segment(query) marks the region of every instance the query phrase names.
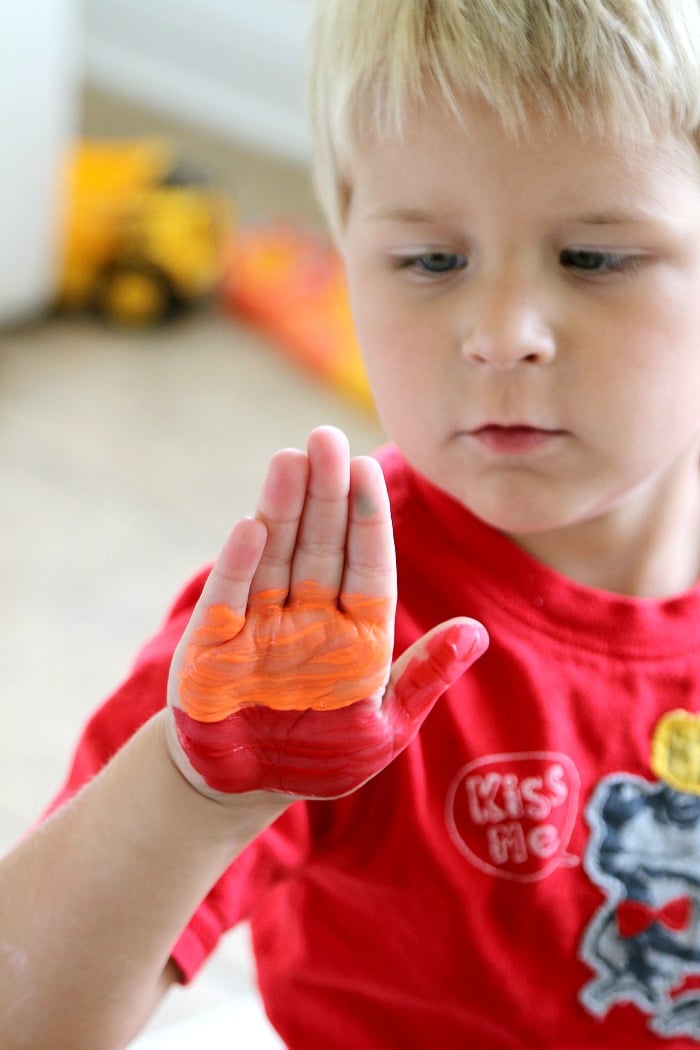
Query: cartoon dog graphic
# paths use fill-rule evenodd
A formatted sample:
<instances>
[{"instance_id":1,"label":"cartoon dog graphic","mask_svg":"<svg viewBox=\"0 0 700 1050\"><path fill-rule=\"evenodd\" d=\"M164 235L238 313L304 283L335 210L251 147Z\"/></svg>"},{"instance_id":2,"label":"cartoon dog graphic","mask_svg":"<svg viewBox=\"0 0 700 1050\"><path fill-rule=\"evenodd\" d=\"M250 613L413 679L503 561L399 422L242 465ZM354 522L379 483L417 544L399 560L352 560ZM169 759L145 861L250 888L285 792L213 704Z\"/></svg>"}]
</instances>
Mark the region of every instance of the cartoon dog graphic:
<instances>
[{"instance_id":1,"label":"cartoon dog graphic","mask_svg":"<svg viewBox=\"0 0 700 1050\"><path fill-rule=\"evenodd\" d=\"M700 778L698 772L700 722L685 712L673 712L662 719L654 735L651 767L664 780L652 781L619 772L602 779L585 810L592 834L583 864L589 876L607 896L585 932L580 955L597 975L582 989L581 1002L595 1016L603 1016L617 1003L633 1003L650 1017L649 1028L662 1037L685 1035L700 1042ZM695 978L695 991L688 979Z\"/></svg>"}]
</instances>

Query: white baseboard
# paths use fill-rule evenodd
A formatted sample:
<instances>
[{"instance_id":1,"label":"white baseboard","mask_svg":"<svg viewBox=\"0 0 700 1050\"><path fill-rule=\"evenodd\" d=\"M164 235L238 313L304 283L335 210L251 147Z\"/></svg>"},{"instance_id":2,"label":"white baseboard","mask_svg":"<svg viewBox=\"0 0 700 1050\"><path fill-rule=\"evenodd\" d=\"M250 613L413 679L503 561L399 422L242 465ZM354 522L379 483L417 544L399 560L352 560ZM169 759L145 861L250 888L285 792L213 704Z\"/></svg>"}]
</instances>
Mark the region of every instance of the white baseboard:
<instances>
[{"instance_id":1,"label":"white baseboard","mask_svg":"<svg viewBox=\"0 0 700 1050\"><path fill-rule=\"evenodd\" d=\"M95 84L230 137L241 140L296 161L307 162L310 152L304 100L305 44L309 18L309 3L301 0L147 0L85 0L85 75Z\"/></svg>"}]
</instances>

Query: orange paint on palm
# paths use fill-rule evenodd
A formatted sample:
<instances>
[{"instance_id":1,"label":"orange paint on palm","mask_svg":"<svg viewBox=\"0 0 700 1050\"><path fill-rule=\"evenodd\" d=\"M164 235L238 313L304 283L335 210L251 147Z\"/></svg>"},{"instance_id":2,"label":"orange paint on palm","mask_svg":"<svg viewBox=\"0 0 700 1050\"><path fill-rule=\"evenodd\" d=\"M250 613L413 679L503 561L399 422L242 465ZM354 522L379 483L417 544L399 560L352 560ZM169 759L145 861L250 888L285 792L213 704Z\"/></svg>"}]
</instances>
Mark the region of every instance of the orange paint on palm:
<instances>
[{"instance_id":1,"label":"orange paint on palm","mask_svg":"<svg viewBox=\"0 0 700 1050\"><path fill-rule=\"evenodd\" d=\"M386 684L391 657L391 604L387 599L345 594L340 610L335 593L309 580L295 589L295 598L284 604L286 591L266 590L252 598L245 617L222 604L211 607L186 650L180 677L180 698L184 710L199 722L217 722L243 707L255 704L278 710L334 710L364 699Z\"/></svg>"}]
</instances>

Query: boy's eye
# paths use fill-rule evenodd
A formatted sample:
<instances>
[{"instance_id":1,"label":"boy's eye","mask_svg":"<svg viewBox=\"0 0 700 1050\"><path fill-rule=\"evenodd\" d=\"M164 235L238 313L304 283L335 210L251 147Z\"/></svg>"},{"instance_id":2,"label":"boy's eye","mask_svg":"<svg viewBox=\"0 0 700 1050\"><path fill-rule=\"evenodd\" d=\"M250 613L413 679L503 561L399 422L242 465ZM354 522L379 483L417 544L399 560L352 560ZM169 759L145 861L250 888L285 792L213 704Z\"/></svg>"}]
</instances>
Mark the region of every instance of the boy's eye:
<instances>
[{"instance_id":1,"label":"boy's eye","mask_svg":"<svg viewBox=\"0 0 700 1050\"><path fill-rule=\"evenodd\" d=\"M466 268L467 260L465 256L459 253L443 252L427 252L423 254L407 257L401 261L402 268L410 269L421 275L430 276L441 276Z\"/></svg>"},{"instance_id":2,"label":"boy's eye","mask_svg":"<svg viewBox=\"0 0 700 1050\"><path fill-rule=\"evenodd\" d=\"M560 263L564 268L592 275L610 273L626 272L638 265L638 260L632 255L593 250L579 249L567 249L560 252L559 259Z\"/></svg>"}]
</instances>

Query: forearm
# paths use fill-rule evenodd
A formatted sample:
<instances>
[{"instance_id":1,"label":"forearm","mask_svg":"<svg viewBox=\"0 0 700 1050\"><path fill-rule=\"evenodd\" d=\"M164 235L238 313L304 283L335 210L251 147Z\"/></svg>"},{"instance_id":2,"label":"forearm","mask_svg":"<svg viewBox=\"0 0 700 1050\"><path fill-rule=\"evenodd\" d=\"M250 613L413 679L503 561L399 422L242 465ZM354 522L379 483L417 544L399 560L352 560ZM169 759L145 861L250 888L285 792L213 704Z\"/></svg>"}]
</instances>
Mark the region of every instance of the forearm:
<instances>
[{"instance_id":1,"label":"forearm","mask_svg":"<svg viewBox=\"0 0 700 1050\"><path fill-rule=\"evenodd\" d=\"M126 1045L149 1014L174 941L207 891L241 850L285 809L287 800L261 794L244 796L225 805L202 797L186 782L167 755L162 715L149 722L78 796L0 863L0 1028L6 1050L51 1046L53 1050L109 1050Z\"/></svg>"}]
</instances>

